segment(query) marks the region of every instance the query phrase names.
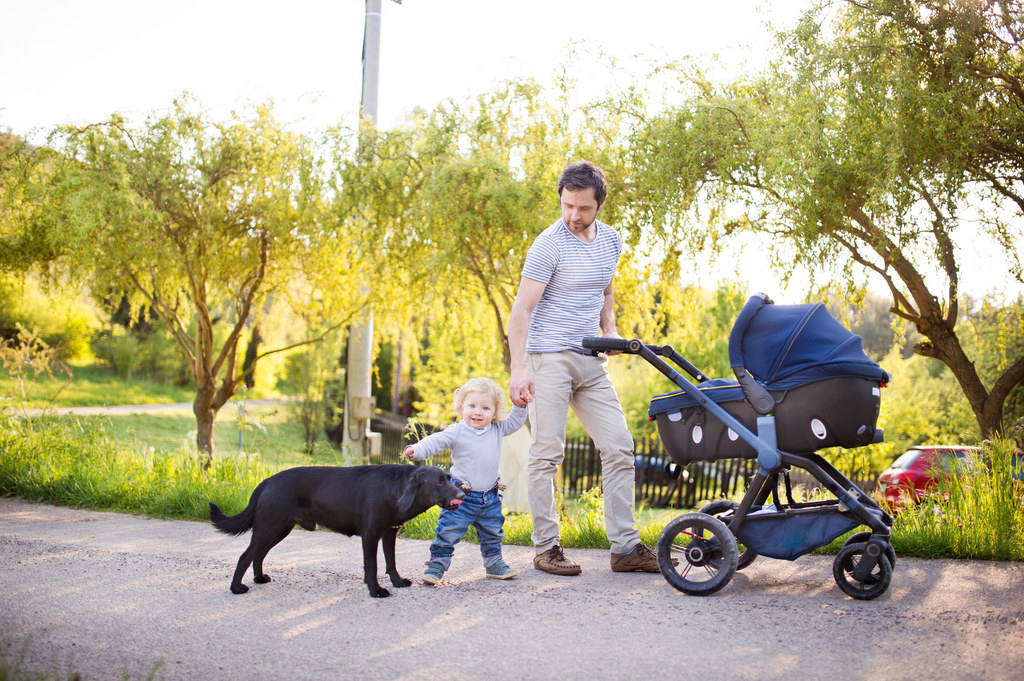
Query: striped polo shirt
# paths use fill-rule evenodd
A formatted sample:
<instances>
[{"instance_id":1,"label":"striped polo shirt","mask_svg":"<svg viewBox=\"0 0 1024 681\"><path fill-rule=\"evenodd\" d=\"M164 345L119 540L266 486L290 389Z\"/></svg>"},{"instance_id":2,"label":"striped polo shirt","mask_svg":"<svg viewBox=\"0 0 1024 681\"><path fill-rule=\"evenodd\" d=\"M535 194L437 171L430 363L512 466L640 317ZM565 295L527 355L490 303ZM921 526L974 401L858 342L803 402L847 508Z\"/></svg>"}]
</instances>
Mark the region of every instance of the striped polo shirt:
<instances>
[{"instance_id":1,"label":"striped polo shirt","mask_svg":"<svg viewBox=\"0 0 1024 681\"><path fill-rule=\"evenodd\" d=\"M581 344L583 336L598 336L600 329L600 313L604 303L604 290L612 281L622 249L621 237L609 226L596 220L597 234L593 242L587 243L576 237L560 219L538 235L526 256L522 276L547 285L531 316L526 349L527 353L557 352L567 350L586 353Z\"/></svg>"}]
</instances>

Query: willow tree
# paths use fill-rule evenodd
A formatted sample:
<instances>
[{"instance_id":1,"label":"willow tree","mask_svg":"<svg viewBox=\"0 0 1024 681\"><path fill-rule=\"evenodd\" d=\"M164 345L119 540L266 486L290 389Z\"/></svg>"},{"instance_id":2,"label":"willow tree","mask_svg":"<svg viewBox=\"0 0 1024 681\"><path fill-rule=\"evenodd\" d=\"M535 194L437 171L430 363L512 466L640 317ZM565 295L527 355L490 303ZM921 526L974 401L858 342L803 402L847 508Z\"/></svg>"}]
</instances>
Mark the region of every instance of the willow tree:
<instances>
[{"instance_id":1,"label":"willow tree","mask_svg":"<svg viewBox=\"0 0 1024 681\"><path fill-rule=\"evenodd\" d=\"M194 379L196 391L193 408L197 424L197 447L210 460L214 454L213 434L216 415L244 381L238 349L246 327L257 322L270 296L327 309L338 326L353 306L345 295L349 264L338 250L337 232L322 220L321 174L316 157L306 139L281 127L267 107L214 123L191 102L176 102L168 114L151 117L138 128L116 116L102 124L62 129L54 135L48 148L33 154L39 173L32 210L19 235L8 235L11 248L76 276L95 291L129 290L133 305L146 305L170 331ZM286 349L272 347L260 356Z\"/></svg>"},{"instance_id":2,"label":"willow tree","mask_svg":"<svg viewBox=\"0 0 1024 681\"><path fill-rule=\"evenodd\" d=\"M510 367L506 322L519 282L523 259L534 238L558 217L557 179L567 161L585 157L609 168L614 187L614 145L601 134L606 128L573 113L567 102L557 100L563 92L546 92L534 81L514 81L465 103L445 102L429 112L421 111L403 125L387 131L364 130L359 154L338 162L338 214L360 226L355 232L367 249L381 252L371 286L391 285L385 315L401 311L396 318L429 320L435 324L456 324L469 315L486 315L495 362L465 356L470 344L441 348L431 345L432 351L461 354L467 372ZM614 191L603 216L614 215Z\"/></svg>"},{"instance_id":3,"label":"willow tree","mask_svg":"<svg viewBox=\"0 0 1024 681\"><path fill-rule=\"evenodd\" d=\"M679 85L687 101L638 126L632 142L632 163L639 178L635 206L644 219L678 238L697 240L757 233L790 245L791 261L821 272L869 273L889 286L892 314L914 325L923 338L914 352L941 360L955 376L985 437L1000 431L1004 400L1024 378L1024 357L1011 357L986 384L959 336L961 240L990 238L992 258L985 264L1021 280L1020 247L1024 233L1024 16L1017 1L927 2L904 0L857 0L806 12L795 31L780 36L781 51L762 76L717 86L691 72Z\"/></svg>"}]
</instances>

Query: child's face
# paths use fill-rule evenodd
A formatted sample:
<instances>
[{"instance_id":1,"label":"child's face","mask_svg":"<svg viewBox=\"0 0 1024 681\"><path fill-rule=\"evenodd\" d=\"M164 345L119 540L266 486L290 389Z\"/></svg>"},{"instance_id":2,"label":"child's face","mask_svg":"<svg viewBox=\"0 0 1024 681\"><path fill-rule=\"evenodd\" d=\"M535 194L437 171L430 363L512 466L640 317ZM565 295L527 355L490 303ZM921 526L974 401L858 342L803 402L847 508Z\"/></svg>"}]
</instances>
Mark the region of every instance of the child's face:
<instances>
[{"instance_id":1,"label":"child's face","mask_svg":"<svg viewBox=\"0 0 1024 681\"><path fill-rule=\"evenodd\" d=\"M496 406L492 398L489 394L481 392L470 392L464 396L461 415L463 420L474 429L482 429L494 420L496 412Z\"/></svg>"}]
</instances>

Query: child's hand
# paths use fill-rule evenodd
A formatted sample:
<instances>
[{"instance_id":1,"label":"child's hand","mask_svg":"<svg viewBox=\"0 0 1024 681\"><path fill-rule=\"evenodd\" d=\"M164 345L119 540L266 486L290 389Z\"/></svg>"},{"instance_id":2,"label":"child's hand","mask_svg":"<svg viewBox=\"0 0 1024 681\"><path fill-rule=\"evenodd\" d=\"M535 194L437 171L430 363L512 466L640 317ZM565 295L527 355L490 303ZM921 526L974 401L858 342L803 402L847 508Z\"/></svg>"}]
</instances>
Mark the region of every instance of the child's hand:
<instances>
[{"instance_id":1,"label":"child's hand","mask_svg":"<svg viewBox=\"0 0 1024 681\"><path fill-rule=\"evenodd\" d=\"M410 444L403 450L403 455L406 459L413 460L415 456L413 448Z\"/></svg>"}]
</instances>

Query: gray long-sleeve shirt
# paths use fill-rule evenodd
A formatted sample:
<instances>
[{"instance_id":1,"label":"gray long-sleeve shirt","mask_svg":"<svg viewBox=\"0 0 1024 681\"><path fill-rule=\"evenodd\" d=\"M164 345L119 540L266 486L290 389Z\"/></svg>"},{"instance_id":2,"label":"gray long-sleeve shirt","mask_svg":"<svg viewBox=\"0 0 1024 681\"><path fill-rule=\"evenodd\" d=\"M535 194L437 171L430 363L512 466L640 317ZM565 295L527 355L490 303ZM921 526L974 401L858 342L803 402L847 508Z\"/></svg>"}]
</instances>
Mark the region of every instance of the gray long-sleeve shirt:
<instances>
[{"instance_id":1,"label":"gray long-sleeve shirt","mask_svg":"<svg viewBox=\"0 0 1024 681\"><path fill-rule=\"evenodd\" d=\"M498 480L502 439L507 435L514 433L524 424L527 414L527 408L515 406L507 418L477 430L460 420L440 432L432 434L412 445L415 460L422 461L444 450L451 450L453 463L451 473L455 479L469 483L473 491L487 491L493 488Z\"/></svg>"}]
</instances>

